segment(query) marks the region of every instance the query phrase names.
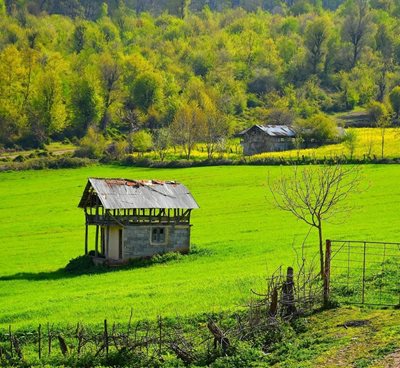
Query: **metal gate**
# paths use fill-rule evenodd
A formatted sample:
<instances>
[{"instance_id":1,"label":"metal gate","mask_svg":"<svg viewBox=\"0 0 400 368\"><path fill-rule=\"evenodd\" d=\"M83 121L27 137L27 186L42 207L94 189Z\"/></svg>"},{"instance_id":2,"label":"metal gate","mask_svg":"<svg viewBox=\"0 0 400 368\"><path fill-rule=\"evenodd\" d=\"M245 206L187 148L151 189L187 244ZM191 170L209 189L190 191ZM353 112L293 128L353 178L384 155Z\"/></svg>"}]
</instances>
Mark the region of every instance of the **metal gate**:
<instances>
[{"instance_id":1,"label":"metal gate","mask_svg":"<svg viewBox=\"0 0 400 368\"><path fill-rule=\"evenodd\" d=\"M400 306L400 243L363 241L333 240L326 240L326 285L329 298L337 300L342 303L375 305L386 306Z\"/></svg>"}]
</instances>

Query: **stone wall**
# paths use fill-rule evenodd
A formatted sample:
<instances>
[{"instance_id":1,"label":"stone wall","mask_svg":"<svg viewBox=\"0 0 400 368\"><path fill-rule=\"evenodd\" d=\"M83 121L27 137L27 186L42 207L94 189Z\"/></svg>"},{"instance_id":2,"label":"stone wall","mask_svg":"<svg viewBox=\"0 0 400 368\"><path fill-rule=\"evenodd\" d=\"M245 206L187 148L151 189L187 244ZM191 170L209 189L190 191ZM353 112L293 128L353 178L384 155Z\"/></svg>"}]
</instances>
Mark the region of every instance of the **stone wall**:
<instances>
[{"instance_id":1,"label":"stone wall","mask_svg":"<svg viewBox=\"0 0 400 368\"><path fill-rule=\"evenodd\" d=\"M151 240L152 229L161 226L148 225L131 225L133 226L128 226L123 229L123 259L146 257L173 251L188 252L190 245L190 225L170 225L162 226L166 230L165 238L166 236L165 243L160 244L154 243Z\"/></svg>"}]
</instances>

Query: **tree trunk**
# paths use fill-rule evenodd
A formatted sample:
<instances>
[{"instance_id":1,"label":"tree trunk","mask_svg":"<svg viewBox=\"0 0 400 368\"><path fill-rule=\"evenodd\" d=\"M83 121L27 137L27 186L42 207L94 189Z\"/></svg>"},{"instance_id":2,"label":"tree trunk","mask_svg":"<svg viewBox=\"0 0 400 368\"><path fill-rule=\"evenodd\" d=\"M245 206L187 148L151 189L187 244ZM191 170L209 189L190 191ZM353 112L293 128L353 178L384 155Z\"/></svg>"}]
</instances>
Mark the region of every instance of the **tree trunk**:
<instances>
[{"instance_id":1,"label":"tree trunk","mask_svg":"<svg viewBox=\"0 0 400 368\"><path fill-rule=\"evenodd\" d=\"M320 222L317 226L319 238L319 244L320 262L320 270L321 276L323 279L325 271L324 266L324 250L323 245L324 247L323 240L322 229L322 225Z\"/></svg>"}]
</instances>

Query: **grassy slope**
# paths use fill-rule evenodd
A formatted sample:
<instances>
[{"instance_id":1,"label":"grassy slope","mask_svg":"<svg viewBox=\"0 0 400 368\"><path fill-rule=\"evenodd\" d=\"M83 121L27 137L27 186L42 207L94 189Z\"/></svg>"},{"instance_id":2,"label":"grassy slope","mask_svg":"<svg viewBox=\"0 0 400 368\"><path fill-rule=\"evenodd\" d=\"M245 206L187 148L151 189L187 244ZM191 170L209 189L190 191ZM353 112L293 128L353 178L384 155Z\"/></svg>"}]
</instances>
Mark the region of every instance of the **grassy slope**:
<instances>
[{"instance_id":1,"label":"grassy slope","mask_svg":"<svg viewBox=\"0 0 400 368\"><path fill-rule=\"evenodd\" d=\"M11 324L21 327L41 322L82 321L96 323L105 317L114 320L126 320L132 306L136 318L150 318L160 314L166 315L185 314L231 308L235 307L248 297L250 287L262 286L264 276L282 263L293 264L295 258L291 243L300 244L308 229L289 215L273 208L266 184L267 176L275 177L290 167L219 167L164 170L98 166L80 169L0 173L0 232L1 236L0 283L0 326ZM76 207L88 176L111 177L175 179L187 184L201 207L193 216L192 243L205 252L188 257L181 261L145 268L69 278L59 278L55 271L83 251L83 213ZM339 224L326 227L325 237L395 241L399 239L400 171L399 166L365 166L365 181L371 184L368 190L352 197L357 206L352 215Z\"/></svg>"},{"instance_id":2,"label":"grassy slope","mask_svg":"<svg viewBox=\"0 0 400 368\"><path fill-rule=\"evenodd\" d=\"M281 344L270 361L275 362L274 367L297 368L323 367L328 368L334 367L375 368L394 368L400 365L400 327L398 322L400 318L400 310L377 310L353 308L348 307L322 312L307 319L306 331L290 338ZM342 327L347 321L364 320L370 322L366 325L361 327Z\"/></svg>"}]
</instances>

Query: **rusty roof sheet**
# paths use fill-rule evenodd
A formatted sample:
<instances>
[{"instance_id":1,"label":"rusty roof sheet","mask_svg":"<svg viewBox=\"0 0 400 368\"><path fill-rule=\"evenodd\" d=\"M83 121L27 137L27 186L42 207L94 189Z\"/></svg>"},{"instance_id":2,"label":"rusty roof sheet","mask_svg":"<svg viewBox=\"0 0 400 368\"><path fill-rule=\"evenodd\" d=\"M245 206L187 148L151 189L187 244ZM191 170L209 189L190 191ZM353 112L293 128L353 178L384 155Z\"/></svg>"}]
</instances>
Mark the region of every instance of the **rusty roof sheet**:
<instances>
[{"instance_id":1,"label":"rusty roof sheet","mask_svg":"<svg viewBox=\"0 0 400 368\"><path fill-rule=\"evenodd\" d=\"M296 136L296 132L291 127L284 125L255 125L239 133L238 135L243 135L247 133L249 131L255 128L260 130L266 134L270 136L283 137L294 137Z\"/></svg>"},{"instance_id":2,"label":"rusty roof sheet","mask_svg":"<svg viewBox=\"0 0 400 368\"><path fill-rule=\"evenodd\" d=\"M89 178L88 182L78 207L84 208L89 206L91 188L97 195L102 204L105 209L142 209L146 208L169 209L195 209L199 207L189 191L185 186L177 182L173 181L145 180L113 179L94 178Z\"/></svg>"}]
</instances>

